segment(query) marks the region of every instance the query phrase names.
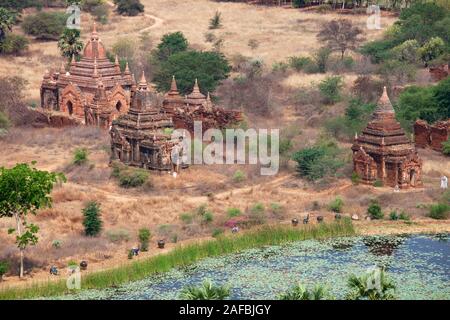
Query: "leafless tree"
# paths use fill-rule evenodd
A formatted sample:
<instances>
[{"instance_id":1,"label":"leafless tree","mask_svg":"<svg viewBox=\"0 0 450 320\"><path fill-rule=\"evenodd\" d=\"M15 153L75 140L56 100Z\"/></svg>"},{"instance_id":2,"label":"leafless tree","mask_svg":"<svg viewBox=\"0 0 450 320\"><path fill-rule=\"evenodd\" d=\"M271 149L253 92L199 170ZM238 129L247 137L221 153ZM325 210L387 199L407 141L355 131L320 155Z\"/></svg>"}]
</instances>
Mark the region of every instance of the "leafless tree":
<instances>
[{"instance_id":1,"label":"leafless tree","mask_svg":"<svg viewBox=\"0 0 450 320\"><path fill-rule=\"evenodd\" d=\"M330 49L341 53L341 59L343 59L346 51L349 50L355 50L358 44L362 39L361 35L362 31L359 27L353 26L351 20L343 19L329 21L323 24L322 29L317 36L321 41L325 41Z\"/></svg>"}]
</instances>

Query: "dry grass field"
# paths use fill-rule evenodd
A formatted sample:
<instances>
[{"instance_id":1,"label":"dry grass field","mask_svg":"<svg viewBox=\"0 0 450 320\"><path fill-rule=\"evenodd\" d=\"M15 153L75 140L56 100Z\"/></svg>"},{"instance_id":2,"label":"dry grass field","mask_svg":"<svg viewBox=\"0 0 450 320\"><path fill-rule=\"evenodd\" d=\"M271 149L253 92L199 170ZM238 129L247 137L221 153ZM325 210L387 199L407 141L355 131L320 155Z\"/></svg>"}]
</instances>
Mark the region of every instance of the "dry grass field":
<instances>
[{"instance_id":1,"label":"dry grass field","mask_svg":"<svg viewBox=\"0 0 450 320\"><path fill-rule=\"evenodd\" d=\"M205 33L210 31L208 27L209 20L218 9L222 13L223 27L214 31L217 37L221 37L224 41L223 52L228 56L239 54L261 58L270 66L273 62L284 60L290 56L296 55L309 54L322 45L317 41L316 36L323 22L338 18L351 18L354 23L365 30L364 37L368 40L378 38L384 30L368 30L365 26L367 16L346 16L335 14L321 14L290 9L274 7L255 6L238 3L220 3L208 0L195 0L191 1L175 0L142 0L145 7L145 14L137 17L123 17L115 14L111 15L109 24L98 26L101 37L107 48L111 48L117 39L122 37L135 38L142 32L148 32L154 44L157 44L162 35L171 32L182 31L190 42L193 47L200 49L211 49L211 44L205 42ZM46 69L58 69L62 61L55 41L48 42L32 41L28 55L18 57L0 57L0 74L9 75L19 75L27 79L30 83L28 90L28 99L35 102L39 101L39 88L42 77ZM88 38L93 21L91 15L84 13L82 17L82 36L84 40ZM288 81L297 84L307 84L312 80L317 80L315 75L304 75L301 80ZM396 18L385 16L382 20L383 28L390 26ZM252 39L258 41L259 45L254 51L249 47L247 42Z\"/></svg>"}]
</instances>

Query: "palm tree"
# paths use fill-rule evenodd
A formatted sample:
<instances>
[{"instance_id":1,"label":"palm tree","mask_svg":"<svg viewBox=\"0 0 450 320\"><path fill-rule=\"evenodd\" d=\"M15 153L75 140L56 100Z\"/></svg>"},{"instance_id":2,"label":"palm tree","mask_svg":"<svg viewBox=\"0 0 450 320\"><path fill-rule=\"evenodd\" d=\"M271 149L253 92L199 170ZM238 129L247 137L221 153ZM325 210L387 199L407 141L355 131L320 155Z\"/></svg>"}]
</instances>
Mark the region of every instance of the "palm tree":
<instances>
[{"instance_id":1,"label":"palm tree","mask_svg":"<svg viewBox=\"0 0 450 320\"><path fill-rule=\"evenodd\" d=\"M332 297L328 295L326 290L324 286L317 285L311 290L300 284L297 285L288 290L284 293L279 296L279 300L322 300L331 299Z\"/></svg>"},{"instance_id":2,"label":"palm tree","mask_svg":"<svg viewBox=\"0 0 450 320\"><path fill-rule=\"evenodd\" d=\"M70 61L72 56L79 57L80 53L83 48L83 44L80 40L80 31L76 29L70 29L66 28L63 33L60 37L58 43L58 47L61 51L61 55L65 57Z\"/></svg>"},{"instance_id":3,"label":"palm tree","mask_svg":"<svg viewBox=\"0 0 450 320\"><path fill-rule=\"evenodd\" d=\"M8 31L12 31L12 27L15 21L15 14L4 8L0 7L0 42L1 44L4 40L6 36L6 32Z\"/></svg>"},{"instance_id":4,"label":"palm tree","mask_svg":"<svg viewBox=\"0 0 450 320\"><path fill-rule=\"evenodd\" d=\"M384 269L376 269L359 276L351 275L348 280L348 287L353 290L353 291L348 294L347 298L351 300L389 300L396 299L394 295L391 291L395 290L395 285L386 275Z\"/></svg>"},{"instance_id":5,"label":"palm tree","mask_svg":"<svg viewBox=\"0 0 450 320\"><path fill-rule=\"evenodd\" d=\"M217 286L213 284L210 280L206 279L202 283L199 287L192 286L188 286L183 289L180 295L180 298L186 300L224 300L230 296L230 291L229 287L225 286Z\"/></svg>"}]
</instances>

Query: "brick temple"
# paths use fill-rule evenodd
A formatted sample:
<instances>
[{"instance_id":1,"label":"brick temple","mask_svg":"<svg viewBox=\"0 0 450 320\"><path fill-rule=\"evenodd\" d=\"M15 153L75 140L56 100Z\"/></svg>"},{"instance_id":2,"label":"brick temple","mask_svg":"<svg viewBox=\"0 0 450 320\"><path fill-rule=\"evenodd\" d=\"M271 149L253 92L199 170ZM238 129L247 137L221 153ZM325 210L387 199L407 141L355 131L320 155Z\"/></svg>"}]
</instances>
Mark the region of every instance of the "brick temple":
<instances>
[{"instance_id":1,"label":"brick temple","mask_svg":"<svg viewBox=\"0 0 450 320\"><path fill-rule=\"evenodd\" d=\"M46 72L41 85L41 105L42 109L60 111L69 117L79 119L87 125L94 125L109 129L113 120L127 113L129 109L138 85L127 64L122 73L117 55L113 64L107 57L105 47L101 40L94 24L91 36L84 48L80 61L77 61L73 58L67 71L63 63L58 72ZM202 94L196 79L191 93L183 98L178 91L175 78L173 78L170 90L164 95L161 108L168 116L172 117L175 127L193 131L194 121L202 121L204 130L211 128L217 128L222 129L232 124L242 120L242 112L234 110L228 110L215 106L212 102L209 95ZM153 90L149 90L156 100L158 96ZM140 80L146 83L145 76Z\"/></svg>"},{"instance_id":2,"label":"brick temple","mask_svg":"<svg viewBox=\"0 0 450 320\"><path fill-rule=\"evenodd\" d=\"M59 71L51 74L47 71L44 76L41 87L41 108L60 111L74 117L84 119L85 123L107 127L118 115L126 113L130 107L131 99L136 88L136 82L127 65L124 72L121 71L117 55L114 63L109 61L106 55L106 50L97 32L94 24L91 36L84 48L80 61L76 61L74 57L67 71L63 63Z\"/></svg>"},{"instance_id":3,"label":"brick temple","mask_svg":"<svg viewBox=\"0 0 450 320\"><path fill-rule=\"evenodd\" d=\"M352 147L353 153L353 158L354 172L357 173L363 183L372 184L376 181L380 181L385 185L394 187L397 186L401 188L418 187L422 185L421 177L422 173L422 161L419 157L413 143L408 139L400 125L395 118L395 112L388 96L386 87L384 87L383 93L377 104L376 108L369 123L359 136L357 134Z\"/></svg>"},{"instance_id":4,"label":"brick temple","mask_svg":"<svg viewBox=\"0 0 450 320\"><path fill-rule=\"evenodd\" d=\"M167 114L158 106L153 94L149 91L147 83L144 76L143 76L135 93L132 100L131 106L127 113L113 122L110 132L111 138L111 161L118 160L126 164L156 170L172 170L171 154L174 147L181 143L176 139L172 139L171 134L173 127L172 118Z\"/></svg>"},{"instance_id":5,"label":"brick temple","mask_svg":"<svg viewBox=\"0 0 450 320\"><path fill-rule=\"evenodd\" d=\"M442 152L443 146L442 144L447 141L450 137L450 119L438 121L433 124L429 124L424 120L418 119L414 124L414 128L415 142L418 147L424 148L429 147L438 152Z\"/></svg>"}]
</instances>

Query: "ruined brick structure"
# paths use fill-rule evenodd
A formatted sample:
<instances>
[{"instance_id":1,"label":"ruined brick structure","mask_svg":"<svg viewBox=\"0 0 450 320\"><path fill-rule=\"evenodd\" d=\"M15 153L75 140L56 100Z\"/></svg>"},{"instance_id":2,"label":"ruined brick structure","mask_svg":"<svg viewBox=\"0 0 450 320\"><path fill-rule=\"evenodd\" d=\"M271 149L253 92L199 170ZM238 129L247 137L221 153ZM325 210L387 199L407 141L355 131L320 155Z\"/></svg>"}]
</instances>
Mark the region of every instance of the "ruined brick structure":
<instances>
[{"instance_id":1,"label":"ruined brick structure","mask_svg":"<svg viewBox=\"0 0 450 320\"><path fill-rule=\"evenodd\" d=\"M371 184L377 180L381 181L385 185L394 186L398 185L400 188L417 187L422 185L421 177L422 171L422 160L420 159L414 146L406 136L400 125L395 119L395 112L389 99L386 88L385 87L383 93L372 116L371 120L360 136L356 135L354 143L352 147L354 171L361 179L363 183Z\"/></svg>"},{"instance_id":2,"label":"ruined brick structure","mask_svg":"<svg viewBox=\"0 0 450 320\"><path fill-rule=\"evenodd\" d=\"M429 68L429 72L433 81L438 82L446 78L450 75L449 69L449 65L447 64Z\"/></svg>"},{"instance_id":3,"label":"ruined brick structure","mask_svg":"<svg viewBox=\"0 0 450 320\"><path fill-rule=\"evenodd\" d=\"M156 170L171 170L172 166L171 157L171 153L174 147L180 144L180 141L171 139L171 132L173 128L173 123L171 117L164 112L156 103L153 94L149 91L144 77L140 81L138 89L133 97L131 106L127 113L112 122L112 127L110 131L111 137L111 160L119 160L126 164Z\"/></svg>"},{"instance_id":4,"label":"ruined brick structure","mask_svg":"<svg viewBox=\"0 0 450 320\"><path fill-rule=\"evenodd\" d=\"M415 122L414 127L415 142L417 146L423 148L430 147L436 151L442 152L442 143L447 141L450 136L450 119L443 121L439 121L431 125L430 125L425 121L420 119Z\"/></svg>"},{"instance_id":5,"label":"ruined brick structure","mask_svg":"<svg viewBox=\"0 0 450 320\"><path fill-rule=\"evenodd\" d=\"M202 121L202 128L204 131L211 128L223 129L232 124L237 123L243 120L242 112L237 110L227 110L216 106L212 103L209 92L207 96L201 93L197 80L195 82L192 92L183 98L178 92L175 77L173 77L170 91L165 94L163 102L163 110L172 117L176 129L185 129L191 132L194 130L194 121Z\"/></svg>"},{"instance_id":6,"label":"ruined brick structure","mask_svg":"<svg viewBox=\"0 0 450 320\"><path fill-rule=\"evenodd\" d=\"M93 124L108 128L113 119L119 115L124 114L128 111L131 99L136 88L135 80L127 65L125 71L121 73L118 57L116 57L115 63L110 62L106 55L106 50L97 32L95 24L90 38L86 44L81 59L78 63L73 57L68 70L62 65L60 71L51 74L47 71L44 76L41 88L41 107L59 111L71 116L84 120L86 124Z\"/></svg>"}]
</instances>

